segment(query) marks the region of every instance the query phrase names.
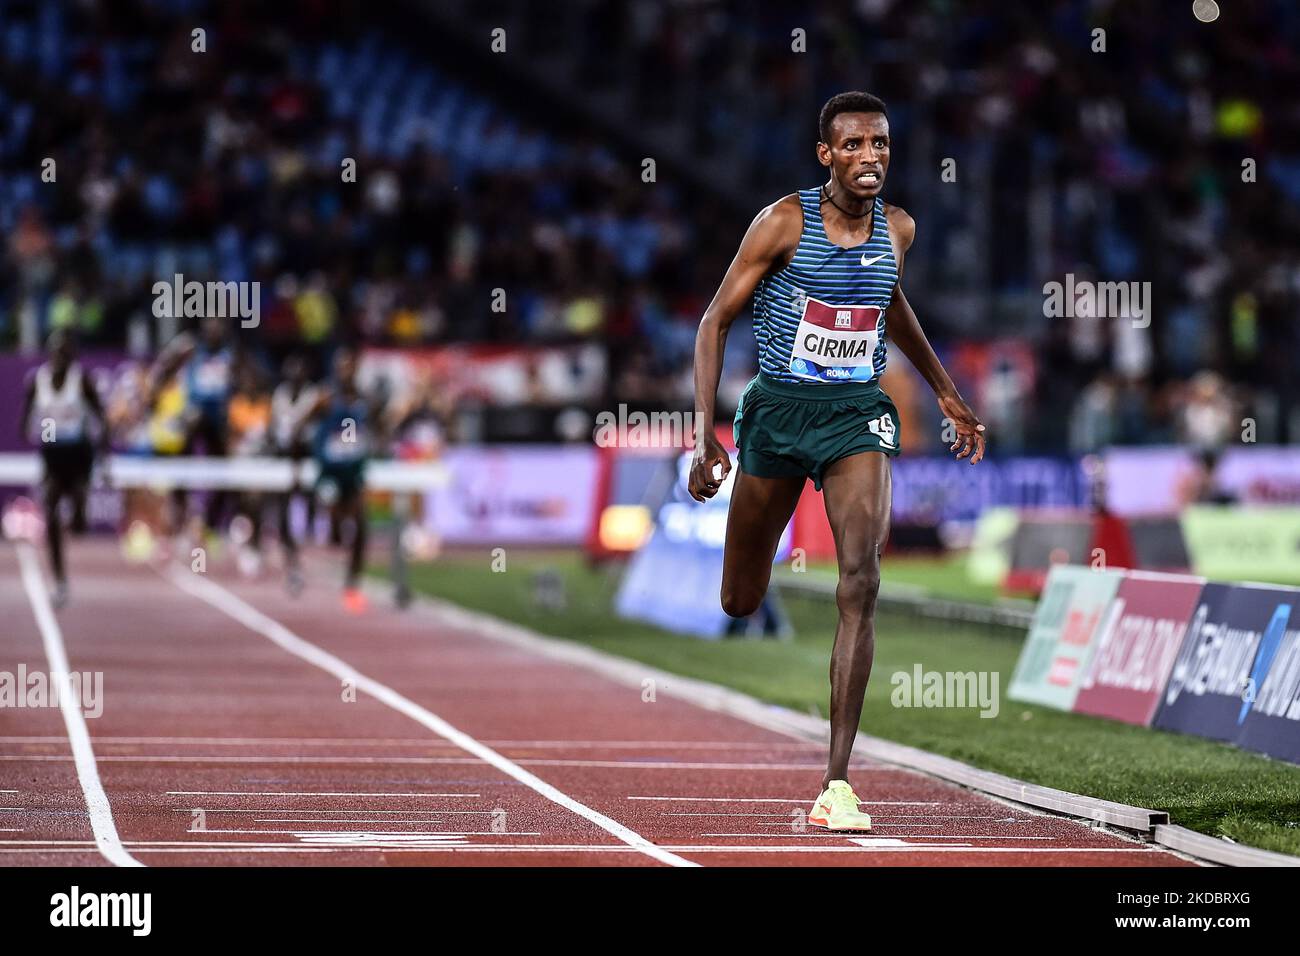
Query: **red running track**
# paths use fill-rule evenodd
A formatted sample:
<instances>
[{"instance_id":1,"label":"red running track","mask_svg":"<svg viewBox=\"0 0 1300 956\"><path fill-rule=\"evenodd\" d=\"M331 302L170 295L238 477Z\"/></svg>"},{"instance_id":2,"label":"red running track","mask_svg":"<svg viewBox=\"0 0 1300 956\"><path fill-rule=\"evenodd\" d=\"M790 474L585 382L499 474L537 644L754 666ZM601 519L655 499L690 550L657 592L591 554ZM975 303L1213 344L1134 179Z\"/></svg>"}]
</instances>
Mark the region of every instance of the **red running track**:
<instances>
[{"instance_id":1,"label":"red running track","mask_svg":"<svg viewBox=\"0 0 1300 956\"><path fill-rule=\"evenodd\" d=\"M102 715L88 718L79 769L76 739L58 708L0 707L0 865L49 865L519 865L1182 866L1191 861L1067 819L1025 810L910 771L859 760L851 773L876 826L869 835L833 834L799 825L823 771L823 748L661 694L643 701L641 688L491 637L427 606L400 613L377 602L361 617L343 614L333 572L296 600L285 595L277 574L249 582L216 569L199 576L181 564L158 569L124 563L112 541L75 542L69 552L73 603L39 623L41 557L0 546L0 577L17 582L26 561L26 585L0 591L0 671L48 672L50 642L65 648L71 671L103 674ZM105 802L93 814L97 776Z\"/></svg>"}]
</instances>

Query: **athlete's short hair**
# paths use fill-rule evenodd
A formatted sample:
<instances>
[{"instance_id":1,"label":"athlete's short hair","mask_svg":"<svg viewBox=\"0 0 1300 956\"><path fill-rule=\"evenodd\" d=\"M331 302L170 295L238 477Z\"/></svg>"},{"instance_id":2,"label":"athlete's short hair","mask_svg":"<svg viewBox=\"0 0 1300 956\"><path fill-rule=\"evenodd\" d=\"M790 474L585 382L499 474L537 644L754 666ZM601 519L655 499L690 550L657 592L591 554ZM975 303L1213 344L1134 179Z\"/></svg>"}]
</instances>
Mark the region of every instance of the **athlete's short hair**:
<instances>
[{"instance_id":1,"label":"athlete's short hair","mask_svg":"<svg viewBox=\"0 0 1300 956\"><path fill-rule=\"evenodd\" d=\"M879 97L865 92L851 91L838 94L830 98L823 106L819 115L818 128L820 141L829 144L831 135L830 129L833 118L842 113L860 112L867 113L878 112L887 116L886 104Z\"/></svg>"}]
</instances>

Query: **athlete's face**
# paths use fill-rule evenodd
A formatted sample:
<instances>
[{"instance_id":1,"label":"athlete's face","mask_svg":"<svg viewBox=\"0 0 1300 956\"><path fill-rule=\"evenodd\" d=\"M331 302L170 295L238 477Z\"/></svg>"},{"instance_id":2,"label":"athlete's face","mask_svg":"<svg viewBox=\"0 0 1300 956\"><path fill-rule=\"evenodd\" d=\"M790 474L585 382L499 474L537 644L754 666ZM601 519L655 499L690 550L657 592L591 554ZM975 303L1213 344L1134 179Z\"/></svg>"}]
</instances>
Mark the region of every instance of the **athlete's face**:
<instances>
[{"instance_id":1,"label":"athlete's face","mask_svg":"<svg viewBox=\"0 0 1300 956\"><path fill-rule=\"evenodd\" d=\"M300 358L294 357L290 357L284 362L283 369L283 376L285 380L295 385L300 385L304 383L306 379L306 369L305 364Z\"/></svg>"},{"instance_id":2,"label":"athlete's face","mask_svg":"<svg viewBox=\"0 0 1300 956\"><path fill-rule=\"evenodd\" d=\"M210 348L218 348L225 337L225 323L220 317L208 316L201 321L200 334L205 344Z\"/></svg>"},{"instance_id":3,"label":"athlete's face","mask_svg":"<svg viewBox=\"0 0 1300 956\"><path fill-rule=\"evenodd\" d=\"M70 367L73 357L73 349L71 343L65 338L61 338L50 348L50 364L55 371L63 373Z\"/></svg>"},{"instance_id":4,"label":"athlete's face","mask_svg":"<svg viewBox=\"0 0 1300 956\"><path fill-rule=\"evenodd\" d=\"M256 373L251 366L244 366L241 370L238 379L238 386L240 391L247 395L254 395L259 391L258 384L258 378Z\"/></svg>"},{"instance_id":5,"label":"athlete's face","mask_svg":"<svg viewBox=\"0 0 1300 956\"><path fill-rule=\"evenodd\" d=\"M356 358L350 351L342 350L336 356L334 364L334 374L340 384L349 387L353 384L356 372Z\"/></svg>"},{"instance_id":6,"label":"athlete's face","mask_svg":"<svg viewBox=\"0 0 1300 956\"><path fill-rule=\"evenodd\" d=\"M888 121L884 113L839 113L831 122L830 143L820 142L817 147L819 162L830 169L833 177L845 193L866 200L876 196L883 187L890 159L890 138Z\"/></svg>"}]
</instances>

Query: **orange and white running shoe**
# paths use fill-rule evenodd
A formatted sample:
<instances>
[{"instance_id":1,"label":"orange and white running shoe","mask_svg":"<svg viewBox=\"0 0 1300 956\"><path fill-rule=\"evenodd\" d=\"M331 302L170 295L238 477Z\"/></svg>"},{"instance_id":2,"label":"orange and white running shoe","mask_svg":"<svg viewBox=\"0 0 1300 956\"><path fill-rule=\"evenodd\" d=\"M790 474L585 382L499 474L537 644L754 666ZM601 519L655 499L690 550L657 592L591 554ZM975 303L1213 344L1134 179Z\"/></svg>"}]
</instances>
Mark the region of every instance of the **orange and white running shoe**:
<instances>
[{"instance_id":1,"label":"orange and white running shoe","mask_svg":"<svg viewBox=\"0 0 1300 956\"><path fill-rule=\"evenodd\" d=\"M856 795L848 783L843 780L832 780L825 791L820 795L808 817L808 823L831 830L843 830L866 831L871 830L871 820L868 814L857 809L862 802Z\"/></svg>"},{"instance_id":2,"label":"orange and white running shoe","mask_svg":"<svg viewBox=\"0 0 1300 956\"><path fill-rule=\"evenodd\" d=\"M359 588L346 588L343 593L343 602L344 608L348 613L356 615L364 613L368 607L368 600L364 591Z\"/></svg>"}]
</instances>

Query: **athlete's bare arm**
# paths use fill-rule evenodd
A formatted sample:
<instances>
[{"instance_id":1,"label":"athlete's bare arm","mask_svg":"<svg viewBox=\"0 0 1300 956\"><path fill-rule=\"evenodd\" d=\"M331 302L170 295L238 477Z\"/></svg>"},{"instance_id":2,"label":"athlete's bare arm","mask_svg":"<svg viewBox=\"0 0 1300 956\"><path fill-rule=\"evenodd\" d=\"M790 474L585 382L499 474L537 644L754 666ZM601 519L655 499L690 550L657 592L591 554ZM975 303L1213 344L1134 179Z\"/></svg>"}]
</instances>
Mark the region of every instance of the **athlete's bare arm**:
<instances>
[{"instance_id":1,"label":"athlete's bare arm","mask_svg":"<svg viewBox=\"0 0 1300 956\"><path fill-rule=\"evenodd\" d=\"M969 458L972 465L981 460L985 450L985 427L962 397L933 350L902 290L901 279L904 258L915 237L915 221L898 206L886 206L886 215L898 265L900 279L893 291L891 303L886 313L886 329L888 337L896 344L934 391L941 411L953 423L957 437L950 447L958 459Z\"/></svg>"},{"instance_id":2,"label":"athlete's bare arm","mask_svg":"<svg viewBox=\"0 0 1300 956\"><path fill-rule=\"evenodd\" d=\"M87 406L99 423L98 441L100 474L103 481L112 482L109 467L109 454L111 450L112 431L108 416L98 391L89 372L84 372L82 376L83 396Z\"/></svg>"},{"instance_id":3,"label":"athlete's bare arm","mask_svg":"<svg viewBox=\"0 0 1300 956\"><path fill-rule=\"evenodd\" d=\"M193 334L182 332L163 348L149 372L146 407L153 408L157 402L158 398L164 387L194 353L197 347L197 342Z\"/></svg>"},{"instance_id":4,"label":"athlete's bare arm","mask_svg":"<svg viewBox=\"0 0 1300 956\"><path fill-rule=\"evenodd\" d=\"M27 441L30 434L30 420L34 405L36 388L35 375L28 383L25 391L23 407L19 423L19 433L22 440Z\"/></svg>"},{"instance_id":5,"label":"athlete's bare arm","mask_svg":"<svg viewBox=\"0 0 1300 956\"><path fill-rule=\"evenodd\" d=\"M752 298L756 286L766 274L787 264L798 244L802 228L802 211L797 195L790 195L763 209L751 223L713 299L705 311L697 333L694 362L695 412L696 424L695 447L688 487L692 496L700 501L713 497L731 469L730 459L714 433L715 398L720 378L724 348L730 325ZM721 464L721 478L715 477L714 468Z\"/></svg>"},{"instance_id":6,"label":"athlete's bare arm","mask_svg":"<svg viewBox=\"0 0 1300 956\"><path fill-rule=\"evenodd\" d=\"M377 384L368 393L358 388L366 407L369 425L374 441L378 444L386 443L391 435L396 434L396 428L393 417L398 411L386 389Z\"/></svg>"},{"instance_id":7,"label":"athlete's bare arm","mask_svg":"<svg viewBox=\"0 0 1300 956\"><path fill-rule=\"evenodd\" d=\"M110 442L110 426L101 399L90 374L87 372L82 375L82 385L83 397L89 410L98 421L100 437L99 445L104 451L108 449Z\"/></svg>"},{"instance_id":8,"label":"athlete's bare arm","mask_svg":"<svg viewBox=\"0 0 1300 956\"><path fill-rule=\"evenodd\" d=\"M320 386L310 407L306 409L299 419L292 436L291 444L296 445L301 444L305 437L308 429L324 412L329 406L333 400L333 387L328 385Z\"/></svg>"}]
</instances>

